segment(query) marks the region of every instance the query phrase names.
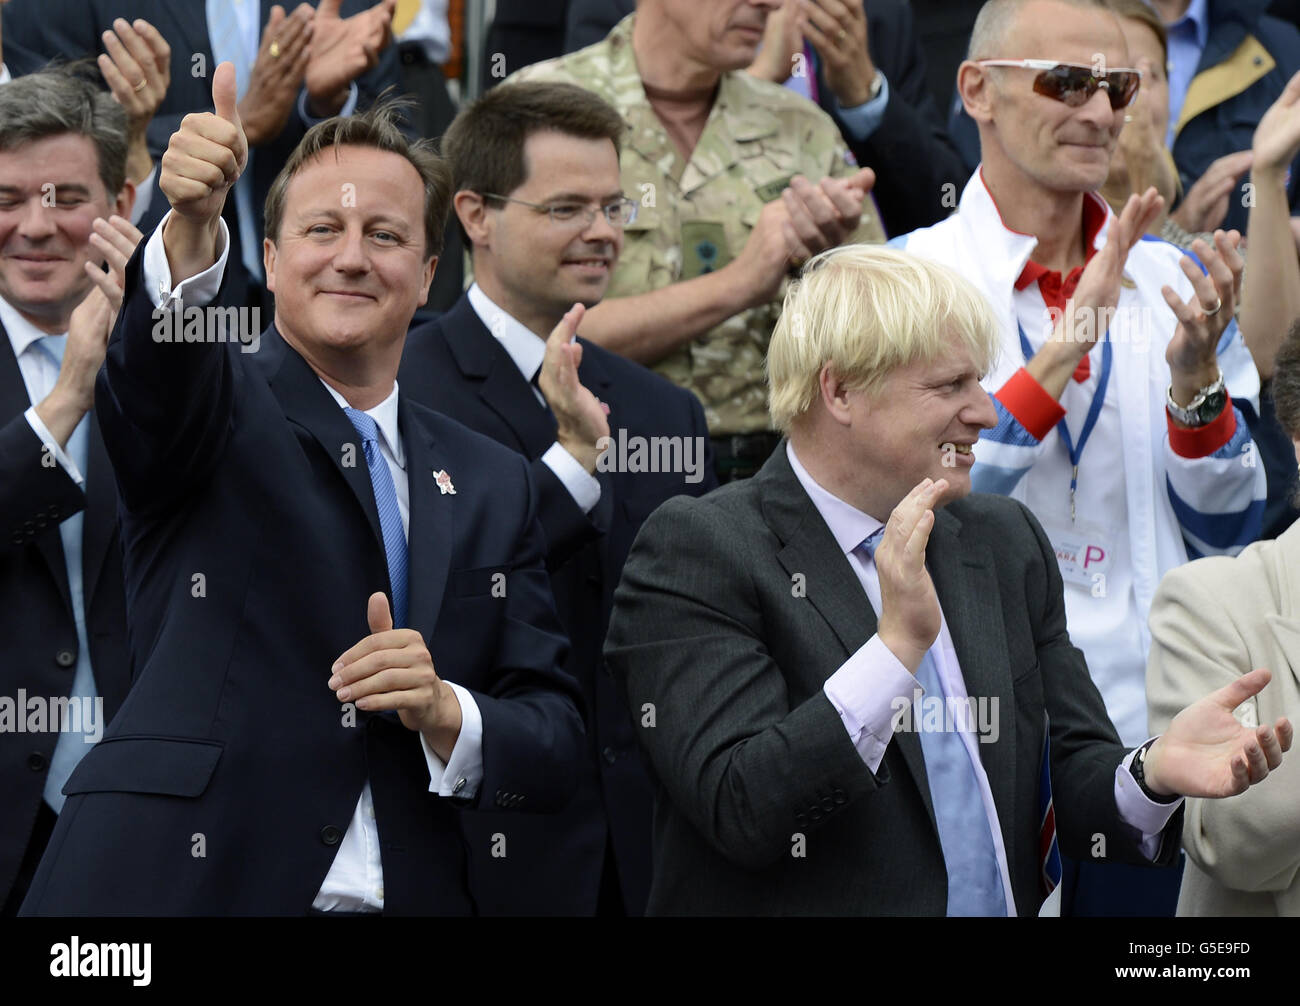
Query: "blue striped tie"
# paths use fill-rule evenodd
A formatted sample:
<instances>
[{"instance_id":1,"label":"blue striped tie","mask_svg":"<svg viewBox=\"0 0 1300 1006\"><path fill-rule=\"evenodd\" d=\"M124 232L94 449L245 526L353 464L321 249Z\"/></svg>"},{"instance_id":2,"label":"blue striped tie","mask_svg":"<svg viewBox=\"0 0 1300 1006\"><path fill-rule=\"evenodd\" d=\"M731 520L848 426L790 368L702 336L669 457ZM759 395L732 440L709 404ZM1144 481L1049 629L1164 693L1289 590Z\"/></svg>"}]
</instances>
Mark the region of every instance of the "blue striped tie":
<instances>
[{"instance_id":1,"label":"blue striped tie","mask_svg":"<svg viewBox=\"0 0 1300 1006\"><path fill-rule=\"evenodd\" d=\"M408 581L408 563L406 535L403 528L397 495L391 472L379 448L378 429L375 420L364 412L351 408L343 409L362 439L385 547L392 592L392 613L395 628L405 627L407 623Z\"/></svg>"},{"instance_id":2,"label":"blue striped tie","mask_svg":"<svg viewBox=\"0 0 1300 1006\"><path fill-rule=\"evenodd\" d=\"M958 729L950 729L946 697L931 648L925 655L914 676L925 689L925 701L942 703L945 711L938 729L926 729L922 709L913 705L912 728L919 734L935 819L948 877L947 916L1006 916L1006 899L997 863L997 855L973 764ZM861 547L872 559L885 530L882 526L862 543Z\"/></svg>"}]
</instances>

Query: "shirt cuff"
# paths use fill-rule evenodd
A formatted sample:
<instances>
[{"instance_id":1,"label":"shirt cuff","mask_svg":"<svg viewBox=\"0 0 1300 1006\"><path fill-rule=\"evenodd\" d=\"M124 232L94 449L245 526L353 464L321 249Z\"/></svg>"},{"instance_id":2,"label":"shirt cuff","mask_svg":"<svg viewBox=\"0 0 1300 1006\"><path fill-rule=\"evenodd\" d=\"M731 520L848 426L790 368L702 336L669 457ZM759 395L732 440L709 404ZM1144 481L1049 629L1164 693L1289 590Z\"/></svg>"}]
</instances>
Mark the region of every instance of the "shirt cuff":
<instances>
[{"instance_id":1,"label":"shirt cuff","mask_svg":"<svg viewBox=\"0 0 1300 1006\"><path fill-rule=\"evenodd\" d=\"M1153 861L1159 851L1161 833L1183 801L1183 797L1168 803L1159 803L1150 799L1141 790L1131 772L1130 767L1136 752L1143 745L1138 745L1122 761L1116 770L1114 791L1117 809L1121 820L1137 829L1142 835L1140 850L1147 859Z\"/></svg>"},{"instance_id":2,"label":"shirt cuff","mask_svg":"<svg viewBox=\"0 0 1300 1006\"><path fill-rule=\"evenodd\" d=\"M917 696L925 690L876 634L825 681L823 691L839 715L852 742L870 771L876 775L893 732L895 720L904 709L909 709Z\"/></svg>"},{"instance_id":3,"label":"shirt cuff","mask_svg":"<svg viewBox=\"0 0 1300 1006\"><path fill-rule=\"evenodd\" d=\"M1176 455L1188 459L1198 459L1212 455L1231 440L1237 431L1236 414L1230 396L1227 396L1224 408L1218 417L1203 426L1190 428L1178 426L1166 407L1166 415L1170 445Z\"/></svg>"},{"instance_id":4,"label":"shirt cuff","mask_svg":"<svg viewBox=\"0 0 1300 1006\"><path fill-rule=\"evenodd\" d=\"M599 501L601 493L599 481L591 474L563 447L557 441L551 445L543 455L541 459L552 471L564 486L584 513L590 513Z\"/></svg>"},{"instance_id":5,"label":"shirt cuff","mask_svg":"<svg viewBox=\"0 0 1300 1006\"><path fill-rule=\"evenodd\" d=\"M454 796L463 799L472 799L477 793L483 777L482 756L482 724L481 713L471 692L451 682L447 682L453 690L461 707L462 721L461 729L448 761L444 764L421 733L420 738L430 775L429 792L445 797Z\"/></svg>"},{"instance_id":6,"label":"shirt cuff","mask_svg":"<svg viewBox=\"0 0 1300 1006\"><path fill-rule=\"evenodd\" d=\"M1023 366L994 395L1007 410L1031 436L1040 441L1044 439L1054 426L1066 415L1066 410L1055 400Z\"/></svg>"},{"instance_id":7,"label":"shirt cuff","mask_svg":"<svg viewBox=\"0 0 1300 1006\"><path fill-rule=\"evenodd\" d=\"M30 406L23 415L42 444L53 448L55 456L59 464L78 486L84 490L84 478L77 465L58 443L36 412L35 406Z\"/></svg>"},{"instance_id":8,"label":"shirt cuff","mask_svg":"<svg viewBox=\"0 0 1300 1006\"><path fill-rule=\"evenodd\" d=\"M173 212L169 209L147 241L144 254L143 270L146 289L156 308L182 308L184 303L205 305L217 297L226 265L229 242L228 229L224 219L219 220L218 257L216 262L206 270L181 282L174 290L163 240L163 228Z\"/></svg>"},{"instance_id":9,"label":"shirt cuff","mask_svg":"<svg viewBox=\"0 0 1300 1006\"><path fill-rule=\"evenodd\" d=\"M9 71L7 65L0 63L0 84L9 83L12 79Z\"/></svg>"},{"instance_id":10,"label":"shirt cuff","mask_svg":"<svg viewBox=\"0 0 1300 1006\"><path fill-rule=\"evenodd\" d=\"M880 90L876 96L863 104L847 109L841 107L832 94L832 101L835 112L844 125L850 139L857 141L863 141L869 138L879 127L883 120L888 103L890 93L888 81L884 74L877 70L877 74L881 82Z\"/></svg>"},{"instance_id":11,"label":"shirt cuff","mask_svg":"<svg viewBox=\"0 0 1300 1006\"><path fill-rule=\"evenodd\" d=\"M301 90L298 105L298 110L301 120L309 127L323 121L328 117L317 117L310 114L308 110L308 93L305 87ZM349 95L341 109L335 115L339 117L345 117L353 114L358 103L358 90L355 82L349 84Z\"/></svg>"},{"instance_id":12,"label":"shirt cuff","mask_svg":"<svg viewBox=\"0 0 1300 1006\"><path fill-rule=\"evenodd\" d=\"M158 171L157 164L152 164L150 173L136 186L136 199L131 211L130 219L132 224L138 226L140 220L144 218L152 202L153 190L153 184Z\"/></svg>"}]
</instances>

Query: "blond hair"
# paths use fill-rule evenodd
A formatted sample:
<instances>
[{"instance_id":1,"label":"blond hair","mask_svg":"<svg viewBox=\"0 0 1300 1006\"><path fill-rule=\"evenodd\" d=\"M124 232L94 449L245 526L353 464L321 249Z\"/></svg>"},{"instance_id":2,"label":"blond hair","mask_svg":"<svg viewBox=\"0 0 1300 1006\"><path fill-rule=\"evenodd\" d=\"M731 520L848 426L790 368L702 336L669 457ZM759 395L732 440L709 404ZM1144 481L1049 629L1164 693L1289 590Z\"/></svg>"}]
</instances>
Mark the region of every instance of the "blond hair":
<instances>
[{"instance_id":1,"label":"blond hair","mask_svg":"<svg viewBox=\"0 0 1300 1006\"><path fill-rule=\"evenodd\" d=\"M964 345L982 375L993 365L1000 340L999 326L993 310L977 288L949 267L887 247L852 244L826 251L809 261L799 280L791 284L770 343L766 364L770 393L770 412L774 427L784 432L814 405L820 394L820 373L826 365L852 389L876 394L891 371L917 361L935 359L956 344Z\"/></svg>"}]
</instances>

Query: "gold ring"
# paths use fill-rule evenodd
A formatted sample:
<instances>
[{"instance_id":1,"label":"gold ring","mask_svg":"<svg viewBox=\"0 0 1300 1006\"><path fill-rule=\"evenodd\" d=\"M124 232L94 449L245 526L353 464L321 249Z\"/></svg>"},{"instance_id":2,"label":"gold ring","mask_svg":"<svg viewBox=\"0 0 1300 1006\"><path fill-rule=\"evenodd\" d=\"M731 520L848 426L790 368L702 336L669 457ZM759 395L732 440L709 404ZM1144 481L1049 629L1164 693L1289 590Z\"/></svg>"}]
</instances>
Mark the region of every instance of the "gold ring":
<instances>
[{"instance_id":1,"label":"gold ring","mask_svg":"<svg viewBox=\"0 0 1300 1006\"><path fill-rule=\"evenodd\" d=\"M281 54L281 50L278 42L273 40L270 45L269 49L269 53L272 58L278 58Z\"/></svg>"},{"instance_id":2,"label":"gold ring","mask_svg":"<svg viewBox=\"0 0 1300 1006\"><path fill-rule=\"evenodd\" d=\"M133 87L133 91L137 93L143 90L147 85L147 79L143 79Z\"/></svg>"},{"instance_id":3,"label":"gold ring","mask_svg":"<svg viewBox=\"0 0 1300 1006\"><path fill-rule=\"evenodd\" d=\"M1221 298L1218 298L1212 309L1207 309L1202 306L1202 311L1207 318L1214 316L1220 311L1223 305Z\"/></svg>"}]
</instances>

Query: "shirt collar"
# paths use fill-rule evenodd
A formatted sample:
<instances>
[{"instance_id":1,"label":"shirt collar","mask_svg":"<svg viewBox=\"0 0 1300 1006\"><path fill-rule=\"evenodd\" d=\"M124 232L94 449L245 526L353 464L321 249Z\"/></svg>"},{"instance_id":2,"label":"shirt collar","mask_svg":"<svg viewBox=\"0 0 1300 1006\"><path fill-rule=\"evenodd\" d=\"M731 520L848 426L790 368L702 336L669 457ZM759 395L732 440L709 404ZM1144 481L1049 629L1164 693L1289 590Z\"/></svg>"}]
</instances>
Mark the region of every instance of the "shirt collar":
<instances>
[{"instance_id":1,"label":"shirt collar","mask_svg":"<svg viewBox=\"0 0 1300 1006\"><path fill-rule=\"evenodd\" d=\"M497 306L482 290L476 282L471 285L467 294L470 304L489 332L495 336L520 371L526 381L531 381L541 366L545 356L545 338L533 332L516 319Z\"/></svg>"},{"instance_id":2,"label":"shirt collar","mask_svg":"<svg viewBox=\"0 0 1300 1006\"><path fill-rule=\"evenodd\" d=\"M5 298L0 298L0 322L6 330L16 359L21 359L22 355L30 346L51 333L43 332L26 319ZM61 335L67 333L54 333Z\"/></svg>"},{"instance_id":3,"label":"shirt collar","mask_svg":"<svg viewBox=\"0 0 1300 1006\"><path fill-rule=\"evenodd\" d=\"M1209 28L1208 5L1208 0L1193 0L1182 17L1166 26L1168 32L1181 30L1187 25L1194 31L1197 46L1203 50L1207 44Z\"/></svg>"},{"instance_id":4,"label":"shirt collar","mask_svg":"<svg viewBox=\"0 0 1300 1006\"><path fill-rule=\"evenodd\" d=\"M1092 199L1085 198L1083 202L1082 223L1084 234L1084 244L1087 249L1086 261L1090 261L1098 248L1098 238L1107 222L1108 210ZM1038 263L1030 260L1025 265L1015 284L1016 290L1023 290L1032 283L1046 277L1054 277L1058 285L1063 281L1059 272L1050 270ZM1081 274L1083 267L1075 267L1070 276Z\"/></svg>"},{"instance_id":5,"label":"shirt collar","mask_svg":"<svg viewBox=\"0 0 1300 1006\"><path fill-rule=\"evenodd\" d=\"M375 421L380 435L399 468L405 470L405 460L401 440L398 431L398 404L399 388L395 380L389 397L371 409L362 410ZM322 380L322 384L341 408L350 408L349 403L338 391Z\"/></svg>"},{"instance_id":6,"label":"shirt collar","mask_svg":"<svg viewBox=\"0 0 1300 1006\"><path fill-rule=\"evenodd\" d=\"M819 485L799 462L792 444L787 441L786 452L795 475L827 525L840 548L847 554L851 553L874 532L883 526L881 521L859 510Z\"/></svg>"}]
</instances>

